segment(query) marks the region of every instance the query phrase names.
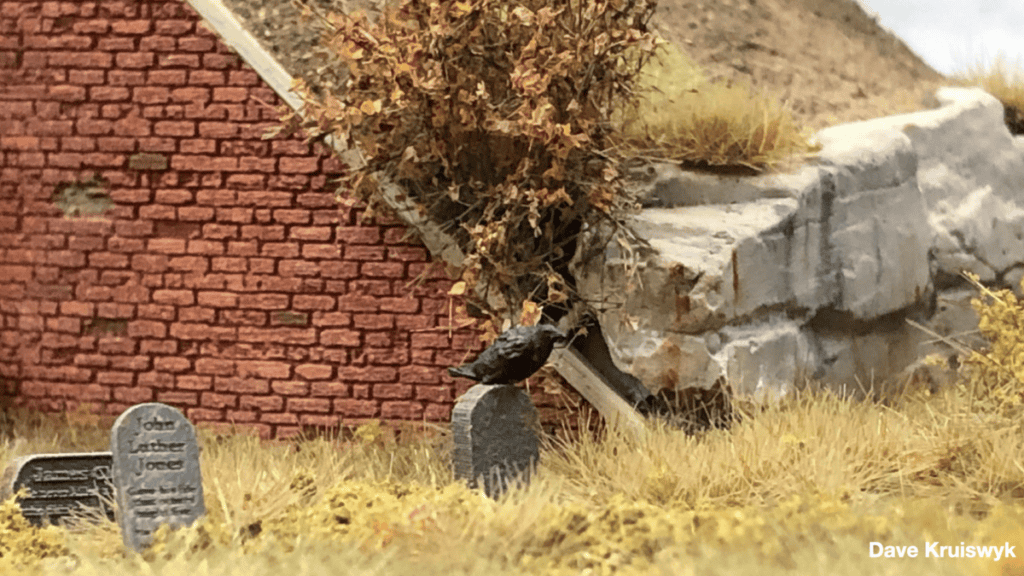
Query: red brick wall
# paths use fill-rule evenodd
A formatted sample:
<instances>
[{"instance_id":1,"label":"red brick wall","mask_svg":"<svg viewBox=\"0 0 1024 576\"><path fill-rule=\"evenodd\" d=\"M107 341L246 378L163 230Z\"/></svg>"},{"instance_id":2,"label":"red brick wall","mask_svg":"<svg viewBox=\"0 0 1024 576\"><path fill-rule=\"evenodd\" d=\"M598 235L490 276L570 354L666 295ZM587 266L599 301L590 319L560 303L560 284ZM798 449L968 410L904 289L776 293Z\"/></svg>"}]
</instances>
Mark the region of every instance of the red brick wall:
<instances>
[{"instance_id":1,"label":"red brick wall","mask_svg":"<svg viewBox=\"0 0 1024 576\"><path fill-rule=\"evenodd\" d=\"M454 399L469 383L455 383L443 372L477 346L473 332L438 330L449 323L448 279L434 267L419 288L407 284L430 266L426 250L395 222L360 224L357 210L340 210L329 180L341 168L337 161L295 139L261 140L265 128L276 123L279 100L251 69L207 31L182 1L51 2L0 0L0 328L0 382L17 403L55 412L83 404L114 415L135 403L159 400L181 408L194 422L233 423L256 428L264 437L286 437L306 426L331 426L362 418L448 420ZM98 175L97 188L113 202L103 215L67 217L55 201L63 190ZM536 397L549 419L556 410L552 397Z\"/></svg>"}]
</instances>

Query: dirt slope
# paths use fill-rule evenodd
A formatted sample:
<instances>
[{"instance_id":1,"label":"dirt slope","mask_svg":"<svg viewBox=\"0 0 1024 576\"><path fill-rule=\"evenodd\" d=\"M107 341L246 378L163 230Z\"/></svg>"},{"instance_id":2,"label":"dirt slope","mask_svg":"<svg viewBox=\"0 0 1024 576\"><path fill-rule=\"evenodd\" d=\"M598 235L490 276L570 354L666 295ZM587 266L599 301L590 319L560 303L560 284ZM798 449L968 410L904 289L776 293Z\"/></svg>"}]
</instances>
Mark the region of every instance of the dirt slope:
<instances>
[{"instance_id":1,"label":"dirt slope","mask_svg":"<svg viewBox=\"0 0 1024 576\"><path fill-rule=\"evenodd\" d=\"M712 78L740 80L777 95L788 104L801 124L813 129L929 107L935 89L944 83L943 77L918 58L903 42L876 24L853 0L661 0L653 23L659 32L701 65ZM302 58L316 39L317 29L312 23L302 22L291 0L225 0L259 41L293 74L307 76L314 69L312 61ZM316 8L342 11L368 8L375 0L306 0Z\"/></svg>"}]
</instances>

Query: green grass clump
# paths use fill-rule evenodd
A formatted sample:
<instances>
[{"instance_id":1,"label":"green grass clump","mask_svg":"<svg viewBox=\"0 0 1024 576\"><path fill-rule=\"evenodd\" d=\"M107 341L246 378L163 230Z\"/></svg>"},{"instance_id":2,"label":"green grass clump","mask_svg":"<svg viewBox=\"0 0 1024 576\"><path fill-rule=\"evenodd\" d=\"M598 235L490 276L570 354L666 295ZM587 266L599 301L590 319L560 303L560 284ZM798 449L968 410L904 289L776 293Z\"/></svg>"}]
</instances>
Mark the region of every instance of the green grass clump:
<instances>
[{"instance_id":1,"label":"green grass clump","mask_svg":"<svg viewBox=\"0 0 1024 576\"><path fill-rule=\"evenodd\" d=\"M1010 64L1004 56L996 57L990 66L975 65L968 68L963 72L955 76L962 84L979 86L997 98L1004 106L1005 121L1012 134L1019 135L1024 134L1024 70L1018 62Z\"/></svg>"},{"instance_id":2,"label":"green grass clump","mask_svg":"<svg viewBox=\"0 0 1024 576\"><path fill-rule=\"evenodd\" d=\"M767 94L754 92L748 86L707 82L698 66L674 46L664 42L657 56L646 65L641 76L641 97L636 108L620 111L615 118L627 149L633 149L637 154L670 160L693 166L720 169L742 168L757 171L769 169L814 150L807 138L790 113L780 102Z\"/></svg>"}]
</instances>

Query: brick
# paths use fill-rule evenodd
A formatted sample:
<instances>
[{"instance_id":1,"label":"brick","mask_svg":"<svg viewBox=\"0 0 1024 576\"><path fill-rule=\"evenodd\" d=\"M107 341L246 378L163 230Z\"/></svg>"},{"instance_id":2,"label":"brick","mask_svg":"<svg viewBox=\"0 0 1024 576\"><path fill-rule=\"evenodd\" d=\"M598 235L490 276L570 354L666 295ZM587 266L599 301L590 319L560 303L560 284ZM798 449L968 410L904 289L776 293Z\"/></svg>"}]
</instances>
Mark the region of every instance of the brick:
<instances>
[{"instance_id":1,"label":"brick","mask_svg":"<svg viewBox=\"0 0 1024 576\"><path fill-rule=\"evenodd\" d=\"M215 340L233 340L237 337L235 327L214 326L198 323L177 322L170 326L170 336L187 340L196 340L200 341Z\"/></svg>"},{"instance_id":2,"label":"brick","mask_svg":"<svg viewBox=\"0 0 1024 576\"><path fill-rule=\"evenodd\" d=\"M399 368L399 381L408 384L438 384L441 380L441 369L437 367L412 365L410 366L404 366Z\"/></svg>"},{"instance_id":3,"label":"brick","mask_svg":"<svg viewBox=\"0 0 1024 576\"><path fill-rule=\"evenodd\" d=\"M116 401L134 404L149 402L153 400L154 394L154 390L147 387L118 386L112 389L112 396Z\"/></svg>"},{"instance_id":4,"label":"brick","mask_svg":"<svg viewBox=\"0 0 1024 576\"><path fill-rule=\"evenodd\" d=\"M250 172L273 173L277 171L277 158L240 157L239 162L239 170L243 172ZM245 137L244 133L240 136Z\"/></svg>"},{"instance_id":5,"label":"brick","mask_svg":"<svg viewBox=\"0 0 1024 576\"><path fill-rule=\"evenodd\" d=\"M149 33L152 28L152 20L148 18L144 19L126 20L115 20L111 22L111 29L115 34L124 35L137 35Z\"/></svg>"},{"instance_id":6,"label":"brick","mask_svg":"<svg viewBox=\"0 0 1024 576\"><path fill-rule=\"evenodd\" d=\"M204 222L212 220L214 216L214 209L210 207L200 206L185 206L178 208L178 220L196 222Z\"/></svg>"},{"instance_id":7,"label":"brick","mask_svg":"<svg viewBox=\"0 0 1024 576\"><path fill-rule=\"evenodd\" d=\"M197 391L210 390L213 386L211 377L207 376L187 375L179 374L175 380L175 388L181 390L188 390Z\"/></svg>"},{"instance_id":8,"label":"brick","mask_svg":"<svg viewBox=\"0 0 1024 576\"><path fill-rule=\"evenodd\" d=\"M249 99L249 91L247 88L233 87L217 87L213 89L213 101L232 102L243 102ZM212 55L207 55L208 57Z\"/></svg>"},{"instance_id":9,"label":"brick","mask_svg":"<svg viewBox=\"0 0 1024 576\"><path fill-rule=\"evenodd\" d=\"M332 228L327 226L291 226L289 232L289 239L304 241L325 242L331 239L332 232ZM338 246L331 244L335 251L335 257L337 256Z\"/></svg>"},{"instance_id":10,"label":"brick","mask_svg":"<svg viewBox=\"0 0 1024 576\"><path fill-rule=\"evenodd\" d=\"M170 374L154 371L137 373L137 383L141 386L147 386L158 389L169 389L173 388L174 382L174 376Z\"/></svg>"},{"instance_id":11,"label":"brick","mask_svg":"<svg viewBox=\"0 0 1024 576\"><path fill-rule=\"evenodd\" d=\"M234 408L237 404L237 396L232 394L223 394L212 392L203 392L201 396L201 405L205 407L218 409L221 408Z\"/></svg>"},{"instance_id":12,"label":"brick","mask_svg":"<svg viewBox=\"0 0 1024 576\"><path fill-rule=\"evenodd\" d=\"M139 305L137 314L139 318L145 319L170 321L174 320L176 314L174 306L170 305L147 304Z\"/></svg>"},{"instance_id":13,"label":"brick","mask_svg":"<svg viewBox=\"0 0 1024 576\"><path fill-rule=\"evenodd\" d=\"M273 361L246 361L237 363L237 375L244 378L251 376L270 379L286 379L291 377L291 367L288 363Z\"/></svg>"},{"instance_id":14,"label":"brick","mask_svg":"<svg viewBox=\"0 0 1024 576\"><path fill-rule=\"evenodd\" d=\"M296 376L308 380L322 380L331 378L333 374L333 366L325 364L302 364L295 367Z\"/></svg>"},{"instance_id":15,"label":"brick","mask_svg":"<svg viewBox=\"0 0 1024 576\"><path fill-rule=\"evenodd\" d=\"M177 43L176 38L171 36L155 35L142 37L139 41L139 51L170 52L175 52Z\"/></svg>"},{"instance_id":16,"label":"brick","mask_svg":"<svg viewBox=\"0 0 1024 576\"><path fill-rule=\"evenodd\" d=\"M279 168L282 173L294 173L311 174L319 171L319 158L315 157L298 157L284 156L279 158Z\"/></svg>"},{"instance_id":17,"label":"brick","mask_svg":"<svg viewBox=\"0 0 1024 576\"><path fill-rule=\"evenodd\" d=\"M158 189L155 193L154 202L161 204L165 204L176 205L190 203L194 200L192 191L185 189ZM195 225L182 225L178 224L177 228L184 230L193 228ZM161 227L162 223L158 223L157 230L157 234L163 234ZM171 229L173 223L164 228L164 230Z\"/></svg>"},{"instance_id":18,"label":"brick","mask_svg":"<svg viewBox=\"0 0 1024 576\"><path fill-rule=\"evenodd\" d=\"M168 268L172 270L190 272L203 273L209 269L209 262L206 257L198 256L184 256L178 257L170 258L168 262Z\"/></svg>"},{"instance_id":19,"label":"brick","mask_svg":"<svg viewBox=\"0 0 1024 576\"><path fill-rule=\"evenodd\" d=\"M210 171L234 171L238 170L238 159L231 157L222 157L198 155L177 155L172 158L171 167L176 170L195 171L205 172Z\"/></svg>"},{"instance_id":20,"label":"brick","mask_svg":"<svg viewBox=\"0 0 1024 576\"><path fill-rule=\"evenodd\" d=\"M235 361L211 358L198 358L195 363L195 372L199 374L207 374L221 376L229 376L235 374Z\"/></svg>"},{"instance_id":21,"label":"brick","mask_svg":"<svg viewBox=\"0 0 1024 576\"><path fill-rule=\"evenodd\" d=\"M416 389L415 399L422 401L434 403L448 403L453 402L455 398L454 389L449 387L445 387L434 385L428 386L417 386Z\"/></svg>"},{"instance_id":22,"label":"brick","mask_svg":"<svg viewBox=\"0 0 1024 576\"><path fill-rule=\"evenodd\" d=\"M172 391L162 391L157 393L156 398L158 402L179 406L194 406L198 405L198 394L194 392ZM193 421L197 420L193 414L189 414L188 418Z\"/></svg>"},{"instance_id":23,"label":"brick","mask_svg":"<svg viewBox=\"0 0 1024 576\"><path fill-rule=\"evenodd\" d=\"M195 26L195 22L188 19L177 19L175 20L159 20L154 22L154 33L158 35L179 36L186 34L193 31Z\"/></svg>"},{"instance_id":24,"label":"brick","mask_svg":"<svg viewBox=\"0 0 1024 576\"><path fill-rule=\"evenodd\" d=\"M153 133L158 135L180 137L187 137L194 136L196 132L196 128L194 123L190 121L157 121L153 127Z\"/></svg>"},{"instance_id":25,"label":"brick","mask_svg":"<svg viewBox=\"0 0 1024 576\"><path fill-rule=\"evenodd\" d=\"M134 151L136 146L136 139L124 137L102 137L96 139L100 151L105 152L114 152L129 153ZM118 133L117 126L115 122L115 133ZM129 159L129 167L131 167L131 162L132 156Z\"/></svg>"},{"instance_id":26,"label":"brick","mask_svg":"<svg viewBox=\"0 0 1024 576\"><path fill-rule=\"evenodd\" d=\"M108 252L94 252L89 254L88 261L90 266L97 268L124 268L128 267L129 260L128 255Z\"/></svg>"},{"instance_id":27,"label":"brick","mask_svg":"<svg viewBox=\"0 0 1024 576\"><path fill-rule=\"evenodd\" d=\"M382 403L381 408L381 417L385 419L408 420L420 420L423 416L424 409L421 403L413 401L392 401Z\"/></svg>"},{"instance_id":28,"label":"brick","mask_svg":"<svg viewBox=\"0 0 1024 576\"><path fill-rule=\"evenodd\" d=\"M221 322L225 324L249 326L265 326L267 323L267 313L248 310L223 310L221 313Z\"/></svg>"},{"instance_id":29,"label":"brick","mask_svg":"<svg viewBox=\"0 0 1024 576\"><path fill-rule=\"evenodd\" d=\"M316 343L316 329L308 328L277 327L271 328L239 327L237 337L238 341L245 342L272 342L280 344L297 345L309 345Z\"/></svg>"},{"instance_id":30,"label":"brick","mask_svg":"<svg viewBox=\"0 0 1024 576\"><path fill-rule=\"evenodd\" d=\"M170 101L170 89L162 86L140 86L132 89L133 97L133 101L142 104L162 104Z\"/></svg>"},{"instance_id":31,"label":"brick","mask_svg":"<svg viewBox=\"0 0 1024 576\"><path fill-rule=\"evenodd\" d=\"M413 386L406 384L374 384L372 387L372 394L375 399L398 399L403 400L413 398Z\"/></svg>"},{"instance_id":32,"label":"brick","mask_svg":"<svg viewBox=\"0 0 1024 576\"><path fill-rule=\"evenodd\" d=\"M297 424L298 420L298 416L290 413L267 413L260 416L260 421L275 424ZM279 440L288 437L297 435L301 433L301 429L297 427L289 429L278 425L276 428L275 438Z\"/></svg>"},{"instance_id":33,"label":"brick","mask_svg":"<svg viewBox=\"0 0 1024 576\"><path fill-rule=\"evenodd\" d=\"M187 36L187 37L178 38L177 45L178 50L186 52L211 52L214 48L215 45L212 39L195 36Z\"/></svg>"},{"instance_id":34,"label":"brick","mask_svg":"<svg viewBox=\"0 0 1024 576\"><path fill-rule=\"evenodd\" d=\"M385 257L385 247L381 245L349 245L345 247L345 259L349 260L370 261L383 261Z\"/></svg>"},{"instance_id":35,"label":"brick","mask_svg":"<svg viewBox=\"0 0 1024 576\"><path fill-rule=\"evenodd\" d=\"M66 301L60 303L60 310L61 314L73 316L90 317L94 315L95 304L86 302L74 301Z\"/></svg>"},{"instance_id":36,"label":"brick","mask_svg":"<svg viewBox=\"0 0 1024 576\"><path fill-rule=\"evenodd\" d=\"M220 255L224 253L224 243L219 241L197 240L188 240L187 253L191 254L210 255Z\"/></svg>"},{"instance_id":37,"label":"brick","mask_svg":"<svg viewBox=\"0 0 1024 576\"><path fill-rule=\"evenodd\" d=\"M63 85L49 86L47 97L50 99L65 102L83 102L86 98L86 88L81 86Z\"/></svg>"},{"instance_id":38,"label":"brick","mask_svg":"<svg viewBox=\"0 0 1024 576\"><path fill-rule=\"evenodd\" d=\"M346 397L350 396L350 387L347 383L319 381L311 383L310 395L314 397L323 396L336 398L341 397Z\"/></svg>"},{"instance_id":39,"label":"brick","mask_svg":"<svg viewBox=\"0 0 1024 576\"><path fill-rule=\"evenodd\" d=\"M323 398L288 398L286 407L287 411L292 413L299 412L310 412L327 413L331 411L331 400Z\"/></svg>"},{"instance_id":40,"label":"brick","mask_svg":"<svg viewBox=\"0 0 1024 576\"><path fill-rule=\"evenodd\" d=\"M337 398L333 400L334 411L338 413L343 414L347 417L376 417L379 413L379 407L377 402L370 400L360 400L348 398Z\"/></svg>"},{"instance_id":41,"label":"brick","mask_svg":"<svg viewBox=\"0 0 1024 576\"><path fill-rule=\"evenodd\" d=\"M155 54L151 52L122 52L115 55L115 62L117 67L123 69L143 69L152 67L155 61Z\"/></svg>"},{"instance_id":42,"label":"brick","mask_svg":"<svg viewBox=\"0 0 1024 576\"><path fill-rule=\"evenodd\" d=\"M338 241L347 244L378 244L381 240L381 231L379 227L363 226L350 226L348 227L340 227L337 231L337 235Z\"/></svg>"},{"instance_id":43,"label":"brick","mask_svg":"<svg viewBox=\"0 0 1024 576\"><path fill-rule=\"evenodd\" d=\"M320 335L320 344L327 346L342 346L355 347L360 345L361 333L355 330L335 329L323 330Z\"/></svg>"},{"instance_id":44,"label":"brick","mask_svg":"<svg viewBox=\"0 0 1024 576\"><path fill-rule=\"evenodd\" d=\"M360 271L362 275L371 278L405 278L404 264L399 262L365 262L360 265Z\"/></svg>"},{"instance_id":45,"label":"brick","mask_svg":"<svg viewBox=\"0 0 1024 576\"><path fill-rule=\"evenodd\" d=\"M84 68L88 69L107 68L111 68L113 64L113 55L107 52L95 51L54 51L48 53L47 60L50 67L59 68Z\"/></svg>"},{"instance_id":46,"label":"brick","mask_svg":"<svg viewBox=\"0 0 1024 576\"><path fill-rule=\"evenodd\" d=\"M72 25L72 31L79 34L105 34L110 28L110 20L103 18L93 18L91 19L77 19Z\"/></svg>"},{"instance_id":47,"label":"brick","mask_svg":"<svg viewBox=\"0 0 1024 576\"><path fill-rule=\"evenodd\" d=\"M198 131L199 135L208 138L217 138L221 139L238 137L239 129L239 125L234 122L200 122L198 125Z\"/></svg>"},{"instance_id":48,"label":"brick","mask_svg":"<svg viewBox=\"0 0 1024 576\"><path fill-rule=\"evenodd\" d=\"M171 304L179 306L187 306L195 303L194 295L192 291L188 290L153 290L153 301L158 303Z\"/></svg>"},{"instance_id":49,"label":"brick","mask_svg":"<svg viewBox=\"0 0 1024 576\"><path fill-rule=\"evenodd\" d=\"M309 259L336 259L340 257L340 250L339 246L332 244L312 243L314 244L302 244L302 257Z\"/></svg>"},{"instance_id":50,"label":"brick","mask_svg":"<svg viewBox=\"0 0 1024 576\"><path fill-rule=\"evenodd\" d=\"M205 291L200 291L196 294L199 305L217 308L235 308L238 304L238 295L231 292Z\"/></svg>"},{"instance_id":51,"label":"brick","mask_svg":"<svg viewBox=\"0 0 1024 576\"><path fill-rule=\"evenodd\" d=\"M229 241L228 244L227 254L234 256L243 256L248 257L258 255L259 249L259 244L255 241ZM230 228L235 230L231 237L237 237L237 226L225 226L225 228ZM248 258L235 258L226 260L243 260L248 261ZM253 259L265 262L267 259ZM267 273L272 272L272 268Z\"/></svg>"},{"instance_id":52,"label":"brick","mask_svg":"<svg viewBox=\"0 0 1024 576\"><path fill-rule=\"evenodd\" d=\"M298 310L319 310L324 311L333 310L336 306L337 302L335 297L323 295L306 295L298 294L293 297L292 308Z\"/></svg>"},{"instance_id":53,"label":"brick","mask_svg":"<svg viewBox=\"0 0 1024 576\"><path fill-rule=\"evenodd\" d=\"M215 323L216 313L214 309L205 307L195 306L193 307L182 307L178 309L178 321L188 323L204 323L211 324Z\"/></svg>"},{"instance_id":54,"label":"brick","mask_svg":"<svg viewBox=\"0 0 1024 576\"><path fill-rule=\"evenodd\" d=\"M107 76L108 84L112 86L139 86L147 84L145 72L139 71L131 71L114 69L107 72Z\"/></svg>"},{"instance_id":55,"label":"brick","mask_svg":"<svg viewBox=\"0 0 1024 576\"><path fill-rule=\"evenodd\" d=\"M228 73L228 84L234 86L255 86L259 84L259 76L254 72L250 70L230 70Z\"/></svg>"},{"instance_id":56,"label":"brick","mask_svg":"<svg viewBox=\"0 0 1024 576\"><path fill-rule=\"evenodd\" d=\"M148 240L147 249L151 252L163 254L185 254L186 242L184 239L170 238L153 238Z\"/></svg>"},{"instance_id":57,"label":"brick","mask_svg":"<svg viewBox=\"0 0 1024 576\"><path fill-rule=\"evenodd\" d=\"M130 386L134 383L135 375L133 372L123 371L97 371L96 376L96 382L100 384L119 386Z\"/></svg>"},{"instance_id":58,"label":"brick","mask_svg":"<svg viewBox=\"0 0 1024 576\"><path fill-rule=\"evenodd\" d=\"M276 412L281 410L284 405L284 399L279 396L261 396L248 395L239 397L239 408L244 409L251 409L258 410L262 412Z\"/></svg>"},{"instance_id":59,"label":"brick","mask_svg":"<svg viewBox=\"0 0 1024 576\"><path fill-rule=\"evenodd\" d=\"M320 263L321 276L326 278L345 279L350 279L358 277L358 263L354 262L340 261L334 260L332 261L325 261Z\"/></svg>"},{"instance_id":60,"label":"brick","mask_svg":"<svg viewBox=\"0 0 1024 576\"><path fill-rule=\"evenodd\" d=\"M152 123L148 120L137 115L133 114L118 120L113 123L113 131L115 135L128 136L144 137L150 135L152 130ZM167 169L165 167L159 169Z\"/></svg>"},{"instance_id":61,"label":"brick","mask_svg":"<svg viewBox=\"0 0 1024 576\"><path fill-rule=\"evenodd\" d=\"M186 74L184 70L166 69L157 69L155 70L150 70L146 73L147 79L146 84L150 86L179 86L185 83ZM171 110L168 107L168 112Z\"/></svg>"},{"instance_id":62,"label":"brick","mask_svg":"<svg viewBox=\"0 0 1024 576\"><path fill-rule=\"evenodd\" d=\"M191 408L186 411L186 416L190 421L198 423L203 422L219 422L223 420L223 411L219 410L206 409L202 408Z\"/></svg>"},{"instance_id":63,"label":"brick","mask_svg":"<svg viewBox=\"0 0 1024 576\"><path fill-rule=\"evenodd\" d=\"M188 84L202 86L221 86L225 84L225 73L211 70L190 70L188 76Z\"/></svg>"},{"instance_id":64,"label":"brick","mask_svg":"<svg viewBox=\"0 0 1024 576\"><path fill-rule=\"evenodd\" d=\"M215 376L213 384L213 389L218 392L237 394L248 394L252 395L269 393L270 389L269 381L265 379L227 376Z\"/></svg>"},{"instance_id":65,"label":"brick","mask_svg":"<svg viewBox=\"0 0 1024 576\"><path fill-rule=\"evenodd\" d=\"M309 392L309 384L301 381L276 381L271 384L271 388L275 393L287 396L306 396Z\"/></svg>"},{"instance_id":66,"label":"brick","mask_svg":"<svg viewBox=\"0 0 1024 576\"><path fill-rule=\"evenodd\" d=\"M173 356L175 357L158 357L153 359L153 366L155 370L172 373L188 372L192 367L191 362L186 358Z\"/></svg>"},{"instance_id":67,"label":"brick","mask_svg":"<svg viewBox=\"0 0 1024 576\"><path fill-rule=\"evenodd\" d=\"M355 294L347 294L339 297L339 309L346 312L375 312L379 310L380 306L380 299L370 296Z\"/></svg>"}]
</instances>

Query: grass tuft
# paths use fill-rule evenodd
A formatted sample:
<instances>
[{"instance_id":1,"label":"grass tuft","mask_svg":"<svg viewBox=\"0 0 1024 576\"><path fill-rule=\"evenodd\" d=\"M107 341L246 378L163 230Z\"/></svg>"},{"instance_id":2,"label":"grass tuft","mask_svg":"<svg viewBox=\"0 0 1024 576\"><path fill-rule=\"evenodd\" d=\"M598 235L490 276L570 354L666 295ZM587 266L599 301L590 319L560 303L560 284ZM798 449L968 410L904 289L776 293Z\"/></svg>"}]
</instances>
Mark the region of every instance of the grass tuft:
<instances>
[{"instance_id":1,"label":"grass tuft","mask_svg":"<svg viewBox=\"0 0 1024 576\"><path fill-rule=\"evenodd\" d=\"M806 134L779 100L768 94L755 92L747 86L707 82L698 66L674 46L663 43L657 57L646 64L641 77L641 98L635 108L619 112L615 117L625 148L638 155L674 161L688 166L718 170L742 169L758 172L774 168L814 151Z\"/></svg>"},{"instance_id":2,"label":"grass tuft","mask_svg":"<svg viewBox=\"0 0 1024 576\"><path fill-rule=\"evenodd\" d=\"M1015 135L1024 135L1024 69L1019 60L1011 62L1004 56L998 55L989 66L976 64L968 67L962 72L954 76L963 84L968 85L979 86L994 96L1003 104L1005 121L1010 132Z\"/></svg>"}]
</instances>

